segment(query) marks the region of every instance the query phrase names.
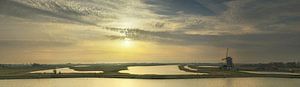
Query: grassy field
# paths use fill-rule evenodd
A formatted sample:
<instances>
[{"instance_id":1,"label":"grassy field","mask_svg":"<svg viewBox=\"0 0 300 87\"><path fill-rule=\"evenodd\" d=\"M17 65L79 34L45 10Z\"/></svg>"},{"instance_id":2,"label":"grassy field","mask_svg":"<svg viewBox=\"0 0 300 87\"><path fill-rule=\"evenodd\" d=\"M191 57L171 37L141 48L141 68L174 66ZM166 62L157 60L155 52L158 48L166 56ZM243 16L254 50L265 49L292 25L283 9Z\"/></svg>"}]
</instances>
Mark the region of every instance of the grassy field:
<instances>
[{"instance_id":1,"label":"grassy field","mask_svg":"<svg viewBox=\"0 0 300 87\"><path fill-rule=\"evenodd\" d=\"M217 67L198 67L197 65L193 65L184 64L180 65L179 64L179 69L187 72L203 73L208 73L208 75L217 76L221 76L219 75L226 76L234 76L232 75L241 76L246 76L251 75L253 74L242 72L240 72L236 70L224 70L220 69ZM192 70L188 69L183 66L190 67L192 69L194 70Z\"/></svg>"},{"instance_id":2,"label":"grassy field","mask_svg":"<svg viewBox=\"0 0 300 87\"><path fill-rule=\"evenodd\" d=\"M224 70L217 67L198 67L198 65L190 64L180 64L179 67L179 69L187 72L204 73L208 73L207 77L271 77L288 78L299 78L300 76L300 75L296 75L280 74L256 74L252 73L242 72L240 72L244 70ZM188 69L184 67L188 67L192 69ZM201 77L203 77L202 75Z\"/></svg>"},{"instance_id":3,"label":"grassy field","mask_svg":"<svg viewBox=\"0 0 300 87\"><path fill-rule=\"evenodd\" d=\"M28 65L4 65L6 66L1 66L0 69L0 76L19 76L28 74L33 71L43 70L52 69L64 67L69 67L66 65L34 65L36 66Z\"/></svg>"}]
</instances>

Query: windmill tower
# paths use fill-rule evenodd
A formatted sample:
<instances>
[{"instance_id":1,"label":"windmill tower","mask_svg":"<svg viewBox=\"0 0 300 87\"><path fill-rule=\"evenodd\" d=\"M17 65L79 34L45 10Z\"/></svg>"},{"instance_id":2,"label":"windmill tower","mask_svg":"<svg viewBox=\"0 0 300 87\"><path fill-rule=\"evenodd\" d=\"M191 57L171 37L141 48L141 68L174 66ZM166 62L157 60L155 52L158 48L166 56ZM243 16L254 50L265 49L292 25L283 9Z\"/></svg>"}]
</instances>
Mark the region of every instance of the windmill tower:
<instances>
[{"instance_id":1,"label":"windmill tower","mask_svg":"<svg viewBox=\"0 0 300 87\"><path fill-rule=\"evenodd\" d=\"M223 68L229 70L233 69L234 66L232 57L231 57L227 54L229 54L229 50L227 47L226 56L226 57L222 59L222 60L226 62L226 65L223 65Z\"/></svg>"}]
</instances>

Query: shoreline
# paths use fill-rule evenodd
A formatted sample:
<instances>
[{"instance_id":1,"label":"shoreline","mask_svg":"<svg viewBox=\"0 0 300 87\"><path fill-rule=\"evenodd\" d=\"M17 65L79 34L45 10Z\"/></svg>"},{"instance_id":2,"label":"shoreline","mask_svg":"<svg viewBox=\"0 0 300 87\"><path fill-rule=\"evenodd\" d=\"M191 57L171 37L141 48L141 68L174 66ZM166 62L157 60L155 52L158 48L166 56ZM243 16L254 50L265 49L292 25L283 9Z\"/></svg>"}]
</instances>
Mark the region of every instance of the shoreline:
<instances>
[{"instance_id":1,"label":"shoreline","mask_svg":"<svg viewBox=\"0 0 300 87\"><path fill-rule=\"evenodd\" d=\"M125 73L119 73L119 71L124 70L128 70L128 67L133 66L150 66L171 65L169 64L97 64L95 65L88 65L84 67L75 67L80 65L50 65L28 66L12 66L4 67L0 70L2 74L0 74L0 80L5 79L37 79L58 78L116 78L137 79L191 79L212 78L245 78L250 77L283 78L300 78L300 75L282 74L256 74L252 73L242 72L240 72L244 70L224 70L214 67L197 67L200 65L188 64L170 64L178 66L178 69L186 72L201 73L208 73L203 75L197 74L192 74L182 75L178 74L172 75L148 74L141 75ZM103 71L103 73L54 73L56 72L50 73L30 73L30 72L42 70L56 69L61 68L65 68L67 67L76 71Z\"/></svg>"},{"instance_id":2,"label":"shoreline","mask_svg":"<svg viewBox=\"0 0 300 87\"><path fill-rule=\"evenodd\" d=\"M0 80L13 79L42 79L59 78L116 78L133 79L194 79L211 78L241 78L254 77L258 77L275 78L293 78L300 79L300 75L285 75L271 74L265 75L267 74L262 74L244 75L140 75L124 74L126 75L120 74L109 75L97 74L73 74L55 75L51 74L45 75L29 74L31 75L13 76L0 76Z\"/></svg>"}]
</instances>

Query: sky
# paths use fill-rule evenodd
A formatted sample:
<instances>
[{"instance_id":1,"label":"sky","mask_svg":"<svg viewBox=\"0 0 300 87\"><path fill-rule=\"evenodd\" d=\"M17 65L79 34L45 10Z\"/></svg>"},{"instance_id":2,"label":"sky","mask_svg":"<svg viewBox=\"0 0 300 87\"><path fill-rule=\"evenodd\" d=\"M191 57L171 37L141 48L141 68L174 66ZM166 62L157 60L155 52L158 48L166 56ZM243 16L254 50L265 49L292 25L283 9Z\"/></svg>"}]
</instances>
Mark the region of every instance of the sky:
<instances>
[{"instance_id":1,"label":"sky","mask_svg":"<svg viewBox=\"0 0 300 87\"><path fill-rule=\"evenodd\" d=\"M115 62L186 62L219 63L225 56L226 48L230 49L229 55L233 57L234 62L241 63L284 62L300 61L300 0L0 0L0 63L92 63Z\"/></svg>"}]
</instances>

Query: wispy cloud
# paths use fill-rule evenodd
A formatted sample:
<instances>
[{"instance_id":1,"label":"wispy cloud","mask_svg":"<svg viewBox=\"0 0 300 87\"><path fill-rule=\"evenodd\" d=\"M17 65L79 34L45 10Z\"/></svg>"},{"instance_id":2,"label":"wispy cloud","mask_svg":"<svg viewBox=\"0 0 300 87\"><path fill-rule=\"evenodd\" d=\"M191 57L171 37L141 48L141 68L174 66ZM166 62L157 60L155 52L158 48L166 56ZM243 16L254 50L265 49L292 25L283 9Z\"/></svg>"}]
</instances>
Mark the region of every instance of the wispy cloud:
<instances>
[{"instance_id":1,"label":"wispy cloud","mask_svg":"<svg viewBox=\"0 0 300 87\"><path fill-rule=\"evenodd\" d=\"M0 31L0 43L1 47L10 47L23 45L29 47L35 44L39 44L45 46L58 46L75 45L82 41L100 41L108 39L116 40L119 39L131 38L137 41L154 42L161 44L184 46L205 46L222 48L225 47L230 47L255 53L264 52L267 54L280 52L265 52L267 50L271 51L284 49L288 52L299 51L299 34L300 12L298 11L300 4L298 0L268 0L266 1L258 0L171 0L84 0L0 0ZM258 49L262 49L262 51L256 52L254 48Z\"/></svg>"}]
</instances>

